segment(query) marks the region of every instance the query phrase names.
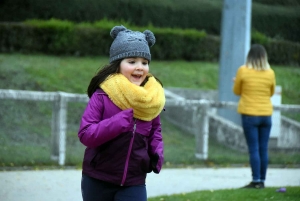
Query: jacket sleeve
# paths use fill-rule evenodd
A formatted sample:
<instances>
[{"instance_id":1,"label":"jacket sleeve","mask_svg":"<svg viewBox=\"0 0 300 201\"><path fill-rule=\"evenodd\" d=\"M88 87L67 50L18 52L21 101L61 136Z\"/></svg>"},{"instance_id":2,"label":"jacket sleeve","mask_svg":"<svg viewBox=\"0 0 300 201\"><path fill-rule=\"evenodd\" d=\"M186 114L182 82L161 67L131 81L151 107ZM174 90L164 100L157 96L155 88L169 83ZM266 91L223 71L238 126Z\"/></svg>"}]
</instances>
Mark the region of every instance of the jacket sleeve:
<instances>
[{"instance_id":1,"label":"jacket sleeve","mask_svg":"<svg viewBox=\"0 0 300 201\"><path fill-rule=\"evenodd\" d=\"M233 91L235 95L241 95L242 82L241 75L242 71L241 73L242 69L240 68L239 68L236 74L235 80L234 82Z\"/></svg>"},{"instance_id":2,"label":"jacket sleeve","mask_svg":"<svg viewBox=\"0 0 300 201\"><path fill-rule=\"evenodd\" d=\"M131 109L124 110L107 119L103 119L103 111L105 108L103 104L103 100L100 94L94 93L89 101L81 119L80 127L78 132L78 136L82 144L88 147L93 148L99 146L108 141L113 139L122 133L127 132L133 129L133 110Z\"/></svg>"},{"instance_id":3,"label":"jacket sleeve","mask_svg":"<svg viewBox=\"0 0 300 201\"><path fill-rule=\"evenodd\" d=\"M161 128L160 116L159 116L152 120L152 127L149 139L149 153L151 160L151 165L154 173L159 173L162 167L164 160L164 146L162 137Z\"/></svg>"},{"instance_id":4,"label":"jacket sleeve","mask_svg":"<svg viewBox=\"0 0 300 201\"><path fill-rule=\"evenodd\" d=\"M273 96L275 92L276 84L276 79L274 71L272 69L272 79L271 77L272 81L270 92L271 96Z\"/></svg>"}]
</instances>

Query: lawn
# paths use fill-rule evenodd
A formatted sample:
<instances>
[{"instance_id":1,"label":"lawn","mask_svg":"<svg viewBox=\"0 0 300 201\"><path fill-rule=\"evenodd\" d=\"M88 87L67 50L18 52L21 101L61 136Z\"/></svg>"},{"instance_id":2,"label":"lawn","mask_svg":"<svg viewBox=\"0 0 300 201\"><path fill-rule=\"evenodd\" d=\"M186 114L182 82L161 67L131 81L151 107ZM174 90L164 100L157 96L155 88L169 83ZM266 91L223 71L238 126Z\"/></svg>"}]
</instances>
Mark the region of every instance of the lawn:
<instances>
[{"instance_id":1,"label":"lawn","mask_svg":"<svg viewBox=\"0 0 300 201\"><path fill-rule=\"evenodd\" d=\"M84 94L91 78L99 68L107 63L108 58L102 57L77 57L40 55L10 54L0 54L0 89L32 90L37 91L60 91ZM6 167L11 166L17 167L26 166L53 166L57 164L50 160L50 149L51 129L50 131L52 105L45 103L36 103L21 101L0 100L2 107L0 107L2 125L0 129L0 166ZM177 128L162 118L165 147L165 167L200 166L229 166L236 164L248 166L247 154L238 152L227 148L211 140L209 142L209 159L204 161L195 159L195 142L194 137ZM150 71L162 80L165 87L177 87L204 90L208 89L217 90L218 82L218 63L175 61L154 61L150 64ZM80 117L85 107L83 103L73 103L68 106L67 154L66 165L80 167L84 148L79 142L77 135ZM299 80L300 74L300 68L285 66L273 66L276 76L277 84L283 87L282 102L285 104L300 104L300 84ZM270 152L270 164L278 164L284 166L292 166L300 163L300 153L295 149L288 152L282 151ZM300 121L299 114L286 114Z\"/></svg>"},{"instance_id":2,"label":"lawn","mask_svg":"<svg viewBox=\"0 0 300 201\"><path fill-rule=\"evenodd\" d=\"M0 110L0 124L0 167L5 170L13 167L29 169L57 168L57 163L50 160L50 137L51 104L20 101L14 102L7 100L0 100L1 105ZM44 91L60 91L84 94L91 78L99 68L106 64L109 58L99 57L61 57L45 55L5 54L0 54L0 89L10 89ZM208 167L221 166L229 167L233 165L248 166L248 158L246 153L241 153L227 148L211 140L209 142L209 159L204 161L195 159L194 155L195 149L195 142L194 137L177 128L162 118L165 149L165 161L164 168L173 167L202 166ZM218 82L218 63L174 61L151 61L150 71L161 79L166 87L177 87L203 90L208 89L217 90ZM236 189L209 191L199 191L190 193L167 196L160 196L147 199L151 201L249 201L255 200L260 201L297 201L300 197L300 187L288 187L286 193L278 193L275 188L266 188L262 190ZM80 116L86 104L73 103L69 105L68 120L66 166L70 166L80 168L84 147L78 142L77 132ZM273 66L276 76L277 84L282 86L283 91L282 98L282 104L300 104L300 68L285 66ZM292 167L300 164L300 153L296 149L289 152L282 151L270 153L270 165L279 165L285 167ZM300 120L299 115L287 114L296 119Z\"/></svg>"},{"instance_id":3,"label":"lawn","mask_svg":"<svg viewBox=\"0 0 300 201\"><path fill-rule=\"evenodd\" d=\"M108 58L104 57L70 57L66 56L60 57L45 55L6 54L0 54L0 88L5 89L21 89L30 90L53 91L63 91L73 93L85 93L91 77L104 65L108 63ZM157 61L153 60L150 65L150 72L157 76L163 83L165 87L174 87L196 89L203 90L208 89L217 90L218 84L218 71L219 63L197 62L175 61ZM300 104L300 79L300 68L288 66L275 66L271 66L275 72L276 76L277 85L282 86L282 104Z\"/></svg>"},{"instance_id":4,"label":"lawn","mask_svg":"<svg viewBox=\"0 0 300 201\"><path fill-rule=\"evenodd\" d=\"M148 201L255 201L299 201L300 197L300 186L294 187L289 187L286 187L286 193L275 192L278 188L271 187L273 188L267 188L258 190L254 189L236 189L209 191L208 190L204 191L198 191L190 193L182 194L167 196L160 196L148 199Z\"/></svg>"}]
</instances>

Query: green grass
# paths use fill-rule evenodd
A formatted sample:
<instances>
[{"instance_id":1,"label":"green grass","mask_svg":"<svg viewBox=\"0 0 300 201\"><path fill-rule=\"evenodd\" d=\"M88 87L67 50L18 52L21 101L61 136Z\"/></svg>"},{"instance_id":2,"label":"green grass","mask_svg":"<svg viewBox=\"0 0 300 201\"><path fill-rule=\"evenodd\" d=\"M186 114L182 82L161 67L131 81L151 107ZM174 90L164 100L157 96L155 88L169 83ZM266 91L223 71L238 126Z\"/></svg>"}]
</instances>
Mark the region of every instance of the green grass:
<instances>
[{"instance_id":1,"label":"green grass","mask_svg":"<svg viewBox=\"0 0 300 201\"><path fill-rule=\"evenodd\" d=\"M212 140L209 140L209 156L207 160L199 160L195 159L195 144L194 135L186 134L182 130L178 129L164 119L162 119L163 129L163 135L165 147L165 167L206 167L214 167L218 166L225 167L229 167L238 164L241 166L248 166L248 154L229 149L225 146L218 143ZM7 167L21 167L25 166L29 167L42 166L52 166L58 163L49 160L51 151L51 145L46 137L39 137L33 134L29 131L25 134L20 135L20 130L18 134L14 131L11 135L15 136L13 140L0 134L1 140L0 145L0 166ZM77 137L76 129L78 128L78 125L74 124L75 129L69 128L70 130L67 134L67 152L66 165L80 167L82 161L84 148L80 143ZM270 151L270 165L275 164L279 164L285 167L292 167L297 164L300 164L300 153L296 151L291 151L287 152L281 151ZM15 138L19 136L23 136L23 139ZM70 128L71 123L67 124Z\"/></svg>"},{"instance_id":2,"label":"green grass","mask_svg":"<svg viewBox=\"0 0 300 201\"><path fill-rule=\"evenodd\" d=\"M44 55L0 54L0 89L10 89L44 91L60 91L84 94L91 78L99 68L107 63L108 58L100 57L60 57ZM24 103L20 100L17 105L12 105L11 101L0 100L1 105L0 110L0 120L11 123L4 123L0 128L0 166L44 166L56 164L48 159L50 158L50 126L52 105L43 103ZM184 166L229 166L233 164L248 165L248 159L247 154L232 150L209 139L209 159L205 161L195 159L195 141L193 136L188 134L162 119L165 148L165 167ZM175 87L195 89L208 89L217 90L218 82L218 63L174 61L152 61L150 65L150 71L162 80L165 87ZM67 152L66 165L80 166L83 155L83 147L76 136L80 118L86 103L73 103L68 106L68 112ZM277 80L277 84L282 86L283 90L282 103L287 104L300 104L300 68L284 66L273 66ZM270 164L279 164L285 166L292 166L300 163L300 154L298 150L286 152L282 151L270 152ZM300 114L288 114L294 118L300 120ZM17 118L12 115L17 113Z\"/></svg>"},{"instance_id":3,"label":"green grass","mask_svg":"<svg viewBox=\"0 0 300 201\"><path fill-rule=\"evenodd\" d=\"M85 93L88 84L91 78L97 71L97 70L108 62L108 58L104 57L59 57L43 55L2 54L0 54L0 88L5 89L9 88L14 89L36 90L47 91L63 91L73 93ZM197 89L210 89L217 90L219 74L218 73L219 63L196 62L176 61L157 61L153 60L150 65L150 71L155 75L162 80L165 87L175 87ZM277 85L282 86L282 104L300 104L300 90L299 92L300 84L299 78L300 76L300 67L278 66L272 66L276 74Z\"/></svg>"},{"instance_id":4,"label":"green grass","mask_svg":"<svg viewBox=\"0 0 300 201\"><path fill-rule=\"evenodd\" d=\"M73 57L59 57L43 55L0 54L0 89L7 89L50 91L63 91L73 93L84 93L91 78L100 67L107 63L108 59L101 57L87 57L83 58ZM19 101L17 105L13 105L8 101L0 100L0 121L13 122L13 124L3 124L0 128L0 167L7 169L14 167L39 169L48 168L58 168L56 162L50 160L50 141L49 137L50 129L51 105L43 103L36 104ZM204 166L208 167L219 166L229 167L236 164L248 167L248 157L246 153L241 153L230 149L209 139L209 159L204 161L195 159L195 141L193 136L184 132L162 118L165 149L165 168L171 167ZM216 90L218 85L218 63L174 61L151 61L150 71L163 81L165 87L176 87L196 89L211 89ZM299 187L287 187L287 193L277 193L275 188L266 188L262 190L233 189L210 191L199 191L175 195L154 197L147 200L152 201L250 201L254 200L263 201L283 201L294 201L299 200L300 191ZM84 147L80 143L77 137L78 121L86 104L70 103L68 113L67 152L66 165L81 167ZM283 104L300 104L299 80L300 68L281 66L274 66L278 85L283 86ZM300 163L300 153L296 151L288 152L281 151L279 152L270 152L270 164L278 164L287 167ZM37 119L36 116L43 116ZM17 113L17 117L12 116Z\"/></svg>"},{"instance_id":5,"label":"green grass","mask_svg":"<svg viewBox=\"0 0 300 201\"><path fill-rule=\"evenodd\" d=\"M273 188L267 188L259 190L253 189L236 189L209 191L210 190L202 191L198 191L189 193L179 194L168 196L161 196L150 198L149 197L148 201L254 201L252 200L259 201L298 201L300 197L300 187L292 187L288 186L285 193L276 192L277 188L271 187Z\"/></svg>"}]
</instances>

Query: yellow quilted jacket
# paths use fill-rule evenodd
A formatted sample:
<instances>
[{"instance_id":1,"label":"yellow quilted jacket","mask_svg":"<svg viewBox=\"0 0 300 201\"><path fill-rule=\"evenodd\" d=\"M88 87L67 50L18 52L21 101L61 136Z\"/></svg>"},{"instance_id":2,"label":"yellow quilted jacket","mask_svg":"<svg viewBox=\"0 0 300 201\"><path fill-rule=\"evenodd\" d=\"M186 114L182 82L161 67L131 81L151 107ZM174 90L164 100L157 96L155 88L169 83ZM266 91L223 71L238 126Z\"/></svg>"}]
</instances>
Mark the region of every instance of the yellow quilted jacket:
<instances>
[{"instance_id":1,"label":"yellow quilted jacket","mask_svg":"<svg viewBox=\"0 0 300 201\"><path fill-rule=\"evenodd\" d=\"M234 81L233 91L235 94L240 96L238 107L238 113L249 115L260 116L268 116L272 115L273 109L271 101L271 97L274 93L276 84L275 74L273 70L271 69L263 71L259 71L252 69L250 69L245 66L241 66L238 70L236 74L235 83Z\"/></svg>"}]
</instances>

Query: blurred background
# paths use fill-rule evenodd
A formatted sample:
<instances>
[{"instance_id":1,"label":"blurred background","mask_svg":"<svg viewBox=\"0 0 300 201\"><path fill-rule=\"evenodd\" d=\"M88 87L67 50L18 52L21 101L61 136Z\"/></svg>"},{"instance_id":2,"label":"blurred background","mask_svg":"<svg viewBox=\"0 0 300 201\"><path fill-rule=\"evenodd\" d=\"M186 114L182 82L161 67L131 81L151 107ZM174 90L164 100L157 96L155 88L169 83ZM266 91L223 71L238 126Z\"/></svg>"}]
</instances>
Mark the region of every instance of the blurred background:
<instances>
[{"instance_id":1,"label":"blurred background","mask_svg":"<svg viewBox=\"0 0 300 201\"><path fill-rule=\"evenodd\" d=\"M163 81L165 88L171 92L187 99L202 99L217 100L218 78L223 0L166 0L162 1L122 0L63 0L59 1L45 0L0 0L0 89L52 92L60 91L84 95L90 80L97 70L108 62L109 49L112 39L109 34L112 27L121 24L131 29L142 31L149 29L154 32L157 40L151 51L152 56L151 71ZM66 151L64 167L81 167L84 147L78 140L77 135L81 116L86 104L86 101L68 102L66 113L66 137L61 139L53 137L53 115L55 111L54 101L40 100L24 100L4 97L3 92L0 98L0 165L2 169L25 168L57 168L58 163L57 158L59 144L62 140L66 142ZM251 17L251 43L259 43L265 46L268 53L270 63L276 74L277 84L281 86L280 103L286 104L300 105L300 42L300 2L296 0L252 0ZM162 116L166 155L165 166L170 167L195 166L230 166L239 165L248 166L248 158L242 137L237 137L235 142L231 144L222 142L213 127L209 128L208 158L201 160L195 157L196 145L194 128L196 124L189 124L193 109L185 107L169 107ZM292 122L286 125L294 130L284 130L285 136L290 135L284 147L278 147L278 139L270 149L270 164L286 167L300 165L300 148L292 143L300 141L299 131L300 114L293 112L283 112L278 118L289 118L283 122ZM174 122L174 111L185 118ZM180 126L178 122L183 122L190 127ZM233 144L242 144L238 147L230 146ZM229 132L241 132L235 130Z\"/></svg>"}]
</instances>

